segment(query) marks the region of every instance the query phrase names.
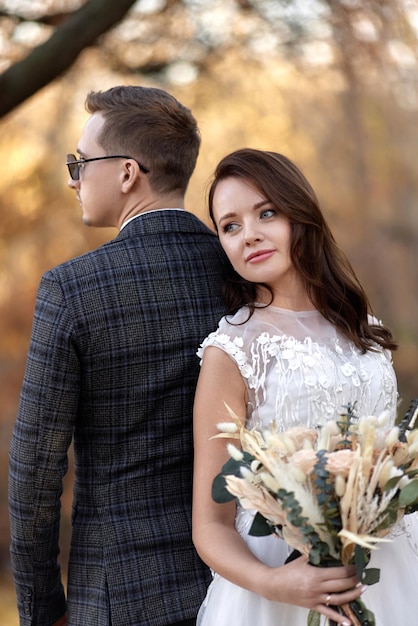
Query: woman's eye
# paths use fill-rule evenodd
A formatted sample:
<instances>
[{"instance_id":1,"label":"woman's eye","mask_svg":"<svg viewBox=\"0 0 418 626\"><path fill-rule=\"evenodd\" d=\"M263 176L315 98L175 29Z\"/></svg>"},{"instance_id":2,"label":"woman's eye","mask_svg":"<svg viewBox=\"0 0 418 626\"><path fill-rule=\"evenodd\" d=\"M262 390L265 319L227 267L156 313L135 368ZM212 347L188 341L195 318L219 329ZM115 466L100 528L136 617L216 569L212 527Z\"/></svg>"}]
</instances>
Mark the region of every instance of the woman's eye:
<instances>
[{"instance_id":1,"label":"woman's eye","mask_svg":"<svg viewBox=\"0 0 418 626\"><path fill-rule=\"evenodd\" d=\"M276 210L274 209L266 209L262 211L260 215L261 219L269 218L276 214Z\"/></svg>"},{"instance_id":2,"label":"woman's eye","mask_svg":"<svg viewBox=\"0 0 418 626\"><path fill-rule=\"evenodd\" d=\"M226 233L230 233L234 231L237 227L237 224L233 223L228 223L230 224L225 224L222 229L223 232Z\"/></svg>"}]
</instances>

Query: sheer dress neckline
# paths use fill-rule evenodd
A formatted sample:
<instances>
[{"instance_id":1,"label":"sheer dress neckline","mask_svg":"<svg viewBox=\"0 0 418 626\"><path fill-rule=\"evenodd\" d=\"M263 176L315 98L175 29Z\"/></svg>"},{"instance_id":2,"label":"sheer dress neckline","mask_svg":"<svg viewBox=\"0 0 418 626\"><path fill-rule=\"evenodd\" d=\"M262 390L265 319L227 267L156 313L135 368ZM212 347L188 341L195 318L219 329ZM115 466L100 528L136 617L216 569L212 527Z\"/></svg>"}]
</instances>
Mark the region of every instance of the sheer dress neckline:
<instances>
[{"instance_id":1,"label":"sheer dress neckline","mask_svg":"<svg viewBox=\"0 0 418 626\"><path fill-rule=\"evenodd\" d=\"M348 404L355 404L359 414L378 415L385 410L390 411L391 419L395 418L397 402L397 386L390 353L377 346L374 351L362 352L316 310L298 312L271 306L256 308L250 318L248 307L242 308L234 315L222 319L217 330L206 338L197 354L203 358L206 347L213 346L222 350L236 363L248 392L248 422L250 426L262 427L274 420L282 430L300 425L314 427L330 419L336 419Z\"/></svg>"},{"instance_id":2,"label":"sheer dress neckline","mask_svg":"<svg viewBox=\"0 0 418 626\"><path fill-rule=\"evenodd\" d=\"M289 309L277 306L272 304L267 306L261 303L255 303L255 307L257 310L270 309L275 310L285 315L294 316L296 317L301 316L301 317L318 316L323 317L321 313L316 309L299 310Z\"/></svg>"}]
</instances>

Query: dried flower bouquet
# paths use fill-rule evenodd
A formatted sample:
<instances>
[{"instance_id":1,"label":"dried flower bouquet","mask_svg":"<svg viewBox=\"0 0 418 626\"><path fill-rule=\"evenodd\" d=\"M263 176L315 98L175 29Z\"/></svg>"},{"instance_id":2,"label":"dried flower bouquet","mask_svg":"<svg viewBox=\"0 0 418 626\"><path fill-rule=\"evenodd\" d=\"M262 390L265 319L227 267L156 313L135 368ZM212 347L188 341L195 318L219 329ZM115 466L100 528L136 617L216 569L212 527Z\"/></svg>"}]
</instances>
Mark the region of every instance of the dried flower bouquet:
<instances>
[{"instance_id":1,"label":"dried flower bouquet","mask_svg":"<svg viewBox=\"0 0 418 626\"><path fill-rule=\"evenodd\" d=\"M379 570L367 568L370 554L382 541L391 541L386 537L403 515L418 510L418 399L415 399L399 426L388 429L386 415L357 417L353 406L349 405L337 421L331 421L316 430L299 427L281 433L274 424L261 432L254 429L248 430L237 416L230 411L232 421L217 426L221 432L216 436L239 439L240 448L228 442L230 458L213 482L213 499L218 502L226 502L236 498L242 507L257 511L250 533L256 535L277 534L299 553L305 554L312 565L323 567L356 563L359 578L365 584L375 584L379 579ZM352 603L335 608L348 617L355 626L375 626L374 616L360 599ZM311 611L308 618L308 626L318 626L321 618L318 613Z\"/></svg>"}]
</instances>

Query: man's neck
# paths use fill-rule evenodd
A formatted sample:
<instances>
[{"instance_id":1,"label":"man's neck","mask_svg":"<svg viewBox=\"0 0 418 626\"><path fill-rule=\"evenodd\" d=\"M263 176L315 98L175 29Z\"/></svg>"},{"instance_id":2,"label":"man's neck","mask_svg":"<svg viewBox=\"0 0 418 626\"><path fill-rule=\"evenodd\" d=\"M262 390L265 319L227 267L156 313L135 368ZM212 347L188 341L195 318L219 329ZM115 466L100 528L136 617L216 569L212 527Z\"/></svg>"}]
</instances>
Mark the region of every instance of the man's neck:
<instances>
[{"instance_id":1,"label":"man's neck","mask_svg":"<svg viewBox=\"0 0 418 626\"><path fill-rule=\"evenodd\" d=\"M118 225L119 229L131 219L152 211L172 209L184 209L184 197L178 193L174 193L161 196L156 196L152 194L147 194L139 200L127 205L120 216Z\"/></svg>"},{"instance_id":2,"label":"man's neck","mask_svg":"<svg viewBox=\"0 0 418 626\"><path fill-rule=\"evenodd\" d=\"M124 221L120 228L121 231L128 223L129 223L137 218L138 218L148 213L152 212L165 211L165 212L170 211L183 211L186 209L177 207L175 208L169 208L163 207L165 208L150 209L146 211L144 211L133 216Z\"/></svg>"}]
</instances>

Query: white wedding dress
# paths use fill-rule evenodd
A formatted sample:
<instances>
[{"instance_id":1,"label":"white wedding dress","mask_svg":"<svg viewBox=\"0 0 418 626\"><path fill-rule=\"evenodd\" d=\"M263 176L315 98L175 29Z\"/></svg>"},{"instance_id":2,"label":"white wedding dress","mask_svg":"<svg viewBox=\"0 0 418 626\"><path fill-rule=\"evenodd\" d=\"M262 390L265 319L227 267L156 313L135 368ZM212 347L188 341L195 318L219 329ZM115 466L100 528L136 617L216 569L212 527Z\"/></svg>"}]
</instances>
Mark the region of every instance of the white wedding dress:
<instances>
[{"instance_id":1,"label":"white wedding dress","mask_svg":"<svg viewBox=\"0 0 418 626\"><path fill-rule=\"evenodd\" d=\"M295 312L270 306L256 309L248 322L248 310L244 308L231 318L221 320L217 331L207 337L198 353L202 358L206 347L215 346L224 351L236 362L245 382L249 396L248 427L267 426L274 417L280 429L285 430L298 425L313 427L338 417L349 403L355 404L357 416L378 415L389 410L391 422L395 421L397 402L397 386L390 353L377 346L375 351L361 352L316 311ZM361 598L376 617L376 626L404 626L418 623L418 518L415 514L405 517L391 534L392 542L384 544L373 553L370 566L380 568L380 582L368 588ZM289 604L269 601L233 584L215 573L199 613L197 626L306 626L308 610ZM237 508L236 528L254 554L263 562L273 567L282 565L292 550L284 541L274 536L254 537L248 534L255 512Z\"/></svg>"}]
</instances>

